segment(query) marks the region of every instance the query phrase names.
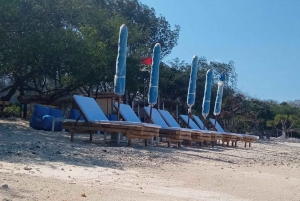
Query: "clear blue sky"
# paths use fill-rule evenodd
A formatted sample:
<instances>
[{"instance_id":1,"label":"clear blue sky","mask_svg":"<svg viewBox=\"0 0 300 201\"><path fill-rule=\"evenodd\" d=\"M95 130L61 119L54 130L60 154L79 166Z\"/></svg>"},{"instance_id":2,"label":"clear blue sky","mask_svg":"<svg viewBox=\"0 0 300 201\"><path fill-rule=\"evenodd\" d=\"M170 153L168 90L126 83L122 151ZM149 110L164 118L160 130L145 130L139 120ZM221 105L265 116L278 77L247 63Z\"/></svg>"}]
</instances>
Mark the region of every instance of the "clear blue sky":
<instances>
[{"instance_id":1,"label":"clear blue sky","mask_svg":"<svg viewBox=\"0 0 300 201\"><path fill-rule=\"evenodd\" d=\"M140 0L142 3L154 8L157 15L162 14L173 27L177 23L181 28L178 44L164 61L173 59L177 57L181 60L191 63L193 55L204 56L209 60L216 60L228 63L228 61L233 60L235 64L236 72L238 75L238 89L254 97L262 99L271 99L279 102L300 99L300 0Z\"/></svg>"}]
</instances>

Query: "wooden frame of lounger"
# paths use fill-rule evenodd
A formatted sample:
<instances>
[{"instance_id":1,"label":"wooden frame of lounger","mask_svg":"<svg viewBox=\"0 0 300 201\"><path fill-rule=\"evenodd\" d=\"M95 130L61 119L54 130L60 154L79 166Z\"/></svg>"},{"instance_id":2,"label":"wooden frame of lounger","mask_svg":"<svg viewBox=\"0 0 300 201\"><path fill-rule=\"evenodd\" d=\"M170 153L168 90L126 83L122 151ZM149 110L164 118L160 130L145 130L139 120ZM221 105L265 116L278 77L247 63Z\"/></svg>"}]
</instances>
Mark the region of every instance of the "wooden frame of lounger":
<instances>
[{"instance_id":1,"label":"wooden frame of lounger","mask_svg":"<svg viewBox=\"0 0 300 201\"><path fill-rule=\"evenodd\" d=\"M126 123L126 124L116 122L102 121L104 122L98 121L100 122L62 122L65 129L69 129L69 131L71 134L71 141L74 141L74 133L90 134L90 141L92 141L92 137L95 132L98 131L116 133L121 133L125 136L130 139L133 138L138 138L148 140L150 140L152 136L154 136L158 137L159 133L159 128L151 127L147 127L142 125ZM131 146L131 141L128 141L128 146Z\"/></svg>"},{"instance_id":2,"label":"wooden frame of lounger","mask_svg":"<svg viewBox=\"0 0 300 201\"><path fill-rule=\"evenodd\" d=\"M233 135L231 139L232 145L230 146L237 146L237 142L240 141L245 143L244 145L245 149L247 146L247 142L248 144L248 146L251 147L251 143L255 142L256 140L257 142L257 138L254 137L250 135L242 134L227 133L227 134L232 135ZM229 146L229 140L227 143L227 146Z\"/></svg>"},{"instance_id":3,"label":"wooden frame of lounger","mask_svg":"<svg viewBox=\"0 0 300 201\"><path fill-rule=\"evenodd\" d=\"M167 144L168 142L168 147L170 147L171 142L174 142L178 144L178 147L181 147L181 144L183 141L184 140L190 141L191 144L192 137L191 139L192 132L185 129L179 128L170 127L168 128L160 128L159 131L159 137L162 137L166 138ZM146 111L145 112L148 118L150 118L150 117ZM151 121L152 123L152 120ZM167 125L167 122L166 123Z\"/></svg>"},{"instance_id":4,"label":"wooden frame of lounger","mask_svg":"<svg viewBox=\"0 0 300 201\"><path fill-rule=\"evenodd\" d=\"M203 132L199 130L200 131L192 129L191 128L192 132L191 139L192 137L191 145L192 147L192 142L195 141L195 142L199 142L200 146L201 147L202 147L202 143L205 142L210 142L211 140L211 134L208 134Z\"/></svg>"},{"instance_id":5,"label":"wooden frame of lounger","mask_svg":"<svg viewBox=\"0 0 300 201\"><path fill-rule=\"evenodd\" d=\"M258 141L257 140L257 138L253 136L245 134L242 134L242 141L245 143L244 146L246 149L247 145L248 142L249 147L251 147L251 143Z\"/></svg>"},{"instance_id":6,"label":"wooden frame of lounger","mask_svg":"<svg viewBox=\"0 0 300 201\"><path fill-rule=\"evenodd\" d=\"M211 142L212 146L213 147L214 147L214 143L216 140L215 138L219 135L217 134L209 131L201 130L191 129L192 133L192 137L191 135L192 141L196 141L200 143L200 147L202 147L202 143L205 142ZM185 124L187 125L187 124L184 119L180 116L180 117Z\"/></svg>"},{"instance_id":7,"label":"wooden frame of lounger","mask_svg":"<svg viewBox=\"0 0 300 201\"><path fill-rule=\"evenodd\" d=\"M181 147L181 142L182 144L183 140L186 140L191 142L191 136L192 132L190 131L185 130L180 128L160 128L159 131L159 137L165 137L168 144L168 147L170 147L171 142L175 142L178 143L178 147Z\"/></svg>"}]
</instances>

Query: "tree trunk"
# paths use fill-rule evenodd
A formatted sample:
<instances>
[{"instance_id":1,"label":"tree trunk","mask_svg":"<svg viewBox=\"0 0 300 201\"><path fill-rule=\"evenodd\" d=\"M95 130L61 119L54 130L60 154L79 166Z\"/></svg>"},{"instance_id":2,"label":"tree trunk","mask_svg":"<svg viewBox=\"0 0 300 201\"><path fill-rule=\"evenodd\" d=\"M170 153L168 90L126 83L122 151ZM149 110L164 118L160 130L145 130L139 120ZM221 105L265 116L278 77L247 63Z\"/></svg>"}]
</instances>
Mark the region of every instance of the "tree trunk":
<instances>
[{"instance_id":1,"label":"tree trunk","mask_svg":"<svg viewBox=\"0 0 300 201\"><path fill-rule=\"evenodd\" d=\"M286 131L284 129L282 132L282 136L280 137L285 138L286 138Z\"/></svg>"}]
</instances>

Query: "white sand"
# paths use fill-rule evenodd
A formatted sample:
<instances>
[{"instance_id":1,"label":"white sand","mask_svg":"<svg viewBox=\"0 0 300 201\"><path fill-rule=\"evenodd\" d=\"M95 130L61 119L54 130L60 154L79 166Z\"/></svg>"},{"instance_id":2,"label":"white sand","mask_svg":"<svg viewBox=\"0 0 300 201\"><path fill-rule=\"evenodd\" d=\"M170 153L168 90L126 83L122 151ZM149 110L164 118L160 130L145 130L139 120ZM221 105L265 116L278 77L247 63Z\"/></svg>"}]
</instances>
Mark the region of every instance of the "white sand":
<instances>
[{"instance_id":1,"label":"white sand","mask_svg":"<svg viewBox=\"0 0 300 201\"><path fill-rule=\"evenodd\" d=\"M29 128L28 122L18 120L12 121L0 120L0 200L62 200L136 200L206 200L210 201L239 200L295 200L300 201L300 143L296 143L284 141L268 141L255 143L251 148L243 148L242 142L235 148L218 146L214 148L208 147L200 148L196 147L168 148L163 143L153 147L143 147L143 141L133 141L133 147L117 146L113 144L102 145L102 135L94 135L94 142L89 142L89 135L75 135L75 141L71 143L69 133L39 131Z\"/></svg>"}]
</instances>

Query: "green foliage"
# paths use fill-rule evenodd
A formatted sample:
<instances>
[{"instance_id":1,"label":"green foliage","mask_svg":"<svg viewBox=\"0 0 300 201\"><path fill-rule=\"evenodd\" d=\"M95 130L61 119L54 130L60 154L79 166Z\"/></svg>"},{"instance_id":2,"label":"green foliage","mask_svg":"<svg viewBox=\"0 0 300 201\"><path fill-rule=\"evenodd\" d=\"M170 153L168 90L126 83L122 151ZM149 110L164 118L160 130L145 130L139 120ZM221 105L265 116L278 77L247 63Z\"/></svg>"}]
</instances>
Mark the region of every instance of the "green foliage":
<instances>
[{"instance_id":1,"label":"green foliage","mask_svg":"<svg viewBox=\"0 0 300 201\"><path fill-rule=\"evenodd\" d=\"M300 119L298 116L292 115L281 114L277 114L274 118L273 120L268 120L267 122L267 126L274 127L278 130L285 131L287 131L297 124L299 127Z\"/></svg>"},{"instance_id":2,"label":"green foliage","mask_svg":"<svg viewBox=\"0 0 300 201\"><path fill-rule=\"evenodd\" d=\"M180 25L175 25L175 29L173 31L170 25L164 16L157 17L154 8L149 8L148 6L141 3L137 0L93 0L96 4L100 6L101 8L109 10L108 17L112 17L117 14L121 16L128 21L127 25L130 27L137 27L136 31L141 34L136 35L135 44L130 42L129 49L129 54L135 54L136 52L140 52L142 56L151 56L153 47L156 43L160 43L162 48L162 52L161 54L162 58L170 54L172 49L177 45L177 41L179 36L180 29ZM132 34L131 30L129 34Z\"/></svg>"},{"instance_id":3,"label":"green foliage","mask_svg":"<svg viewBox=\"0 0 300 201\"><path fill-rule=\"evenodd\" d=\"M15 117L19 116L20 112L20 107L16 105L11 105L4 108L4 110L5 116L10 117Z\"/></svg>"},{"instance_id":4,"label":"green foliage","mask_svg":"<svg viewBox=\"0 0 300 201\"><path fill-rule=\"evenodd\" d=\"M161 42L163 46L163 55L167 55L177 43L180 28L176 26L175 30L171 30L170 25L163 16L155 17L155 11L135 0L98 1L76 0L14 0L1 2L0 7L0 77L7 77L12 81L12 85L0 91L10 91L2 100L9 100L16 90L20 90L21 94L32 94L49 97L53 100L76 89L80 89L89 94L93 91L111 91L113 83L117 53L119 28L122 24L126 24L129 30L128 47L129 47L127 63L128 69L127 73L132 76L127 76L128 90L136 90L141 87L141 80L145 80L145 73L139 72L140 67L140 58L151 54L153 45L157 42Z\"/></svg>"}]
</instances>

